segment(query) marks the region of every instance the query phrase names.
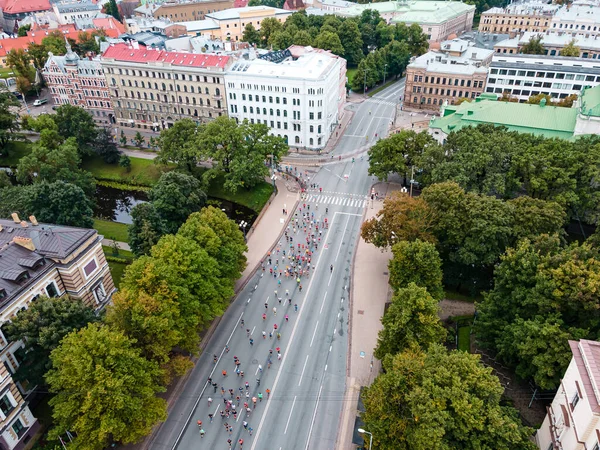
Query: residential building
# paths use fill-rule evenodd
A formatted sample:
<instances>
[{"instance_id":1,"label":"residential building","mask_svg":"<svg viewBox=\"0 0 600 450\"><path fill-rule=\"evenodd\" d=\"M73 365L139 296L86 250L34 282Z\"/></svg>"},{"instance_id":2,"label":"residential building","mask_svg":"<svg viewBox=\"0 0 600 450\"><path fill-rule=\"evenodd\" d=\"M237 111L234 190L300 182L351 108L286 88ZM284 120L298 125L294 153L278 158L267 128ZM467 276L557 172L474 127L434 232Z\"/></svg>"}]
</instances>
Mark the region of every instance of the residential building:
<instances>
[{"instance_id":1,"label":"residential building","mask_svg":"<svg viewBox=\"0 0 600 450\"><path fill-rule=\"evenodd\" d=\"M111 44L103 54L101 61L108 87L117 125L121 128L135 128L151 131L158 131L172 126L178 119L189 118L201 123L227 113L224 78L225 72L232 62L231 57L212 54L200 54L163 51L145 47L133 42L129 44Z\"/></svg>"},{"instance_id":2,"label":"residential building","mask_svg":"<svg viewBox=\"0 0 600 450\"><path fill-rule=\"evenodd\" d=\"M375 3L359 4L334 12L335 14L348 17L356 17L361 15L363 11L368 9L375 10L389 23L406 23L407 25L418 24L431 42L439 42L447 39L453 34L458 35L472 29L475 7L459 1L441 1L415 0L410 2L400 1L388 1Z\"/></svg>"},{"instance_id":3,"label":"residential building","mask_svg":"<svg viewBox=\"0 0 600 450\"><path fill-rule=\"evenodd\" d=\"M457 37L460 39L465 40L471 43L476 47L480 48L493 50L497 44L509 38L509 34L503 34L493 33L474 31L469 31Z\"/></svg>"},{"instance_id":4,"label":"residential building","mask_svg":"<svg viewBox=\"0 0 600 450\"><path fill-rule=\"evenodd\" d=\"M600 6L598 3L592 4L582 4L576 1L569 5L563 5L552 18L551 24L548 30L551 32L579 33L588 36L597 36L600 32Z\"/></svg>"},{"instance_id":5,"label":"residential building","mask_svg":"<svg viewBox=\"0 0 600 450\"><path fill-rule=\"evenodd\" d=\"M303 0L285 0L283 7L283 9L292 11L304 9L306 8L306 5Z\"/></svg>"},{"instance_id":6,"label":"residential building","mask_svg":"<svg viewBox=\"0 0 600 450\"><path fill-rule=\"evenodd\" d=\"M478 29L481 32L502 33L523 32L529 31L538 33L546 31L551 25L552 17L561 6L539 1L531 1L533 2L514 3L504 8L494 7L482 13Z\"/></svg>"},{"instance_id":7,"label":"residential building","mask_svg":"<svg viewBox=\"0 0 600 450\"><path fill-rule=\"evenodd\" d=\"M577 58L520 54L516 55L504 54L494 54L490 67L485 91L499 96L506 95L522 101L527 101L531 95L546 94L561 99L573 94L579 94L583 87L592 87L600 84L600 66L596 61Z\"/></svg>"},{"instance_id":8,"label":"residential building","mask_svg":"<svg viewBox=\"0 0 600 450\"><path fill-rule=\"evenodd\" d=\"M324 148L331 135L337 132L345 101L346 61L330 52L308 47L293 46L286 50L270 53L252 61L240 60L233 64L225 75L227 99L230 117L236 118L240 122L246 119L252 123L263 123L269 126L272 134L283 137L291 147L303 148L317 150Z\"/></svg>"},{"instance_id":9,"label":"residential building","mask_svg":"<svg viewBox=\"0 0 600 450\"><path fill-rule=\"evenodd\" d=\"M283 24L294 11L290 11L282 9L265 6L252 6L254 7L234 8L216 12L205 15L207 19L189 22L178 22L179 25L185 26L189 35L196 36L203 36L212 39L226 41L241 41L246 24L252 23L256 30L260 30L261 22L266 18L274 18Z\"/></svg>"},{"instance_id":10,"label":"residential building","mask_svg":"<svg viewBox=\"0 0 600 450\"><path fill-rule=\"evenodd\" d=\"M323 10L332 13L344 10L353 6L356 6L354 2L343 0L315 0L312 6L315 8Z\"/></svg>"},{"instance_id":11,"label":"residential building","mask_svg":"<svg viewBox=\"0 0 600 450\"><path fill-rule=\"evenodd\" d=\"M415 59L406 69L406 78L403 107L408 110L421 109L437 111L444 102L454 104L456 100L463 98L474 99L483 92L488 70L487 67L492 60L493 50L475 47L472 43L461 39L454 39L440 43L432 44L433 50Z\"/></svg>"},{"instance_id":12,"label":"residential building","mask_svg":"<svg viewBox=\"0 0 600 450\"><path fill-rule=\"evenodd\" d=\"M21 221L17 214L13 214L13 220L0 219L0 323L4 324L9 321L20 311L26 308L40 296L57 297L65 295L81 299L92 308L101 309L109 302L115 288L101 245L102 237L94 230L38 223L34 216L30 216L29 221ZM34 387L25 382L15 382L12 377L21 362L24 345L22 341L10 342L0 326L0 426L0 448L11 450L24 448L39 429L39 423L30 411L26 397Z\"/></svg>"},{"instance_id":13,"label":"residential building","mask_svg":"<svg viewBox=\"0 0 600 450\"><path fill-rule=\"evenodd\" d=\"M516 54L520 52L522 47L531 41L531 39L541 36L541 44L544 48L547 56L559 56L562 49L572 42L580 49L579 57L586 59L600 59L600 40L593 36L588 37L584 34L558 33L548 31L542 35L535 33L528 32L508 40L499 41L494 48L497 53L503 53Z\"/></svg>"},{"instance_id":14,"label":"residential building","mask_svg":"<svg viewBox=\"0 0 600 450\"><path fill-rule=\"evenodd\" d=\"M0 25L5 31L16 33L19 27L19 22L29 16L34 14L52 10L49 0L0 0Z\"/></svg>"},{"instance_id":15,"label":"residential building","mask_svg":"<svg viewBox=\"0 0 600 450\"><path fill-rule=\"evenodd\" d=\"M505 127L509 130L550 138L573 139L578 136L600 134L600 87L584 89L573 108L559 107L546 104L545 98L541 100L540 105L499 101L496 95L484 93L473 102L464 102L459 105L444 105L441 110L441 117L432 119L429 125L429 133L441 143L445 141L449 133L471 126L476 126L480 124L492 124Z\"/></svg>"},{"instance_id":16,"label":"residential building","mask_svg":"<svg viewBox=\"0 0 600 450\"><path fill-rule=\"evenodd\" d=\"M54 3L53 8L59 23L63 25L66 24L74 23L76 19L94 18L101 10L100 5L91 1L81 1L83 2L65 3Z\"/></svg>"},{"instance_id":17,"label":"residential building","mask_svg":"<svg viewBox=\"0 0 600 450\"><path fill-rule=\"evenodd\" d=\"M577 341L568 341L573 356L551 404L547 409L547 414L542 425L535 435L536 443L541 450L557 450L586 449L595 450L600 448L600 342L583 340Z\"/></svg>"},{"instance_id":18,"label":"residential building","mask_svg":"<svg viewBox=\"0 0 600 450\"><path fill-rule=\"evenodd\" d=\"M90 113L99 126L109 127L115 123L114 113L111 102L105 76L99 58L80 59L78 55L72 51L68 43L68 53L64 56L55 56L50 53L43 71L43 75L53 99L53 103L58 105L65 104L80 106Z\"/></svg>"},{"instance_id":19,"label":"residential building","mask_svg":"<svg viewBox=\"0 0 600 450\"><path fill-rule=\"evenodd\" d=\"M194 1L178 0L161 3L152 13L153 18L167 18L174 22L193 21L204 19L207 14L228 9L234 7L234 0L196 0Z\"/></svg>"}]
</instances>

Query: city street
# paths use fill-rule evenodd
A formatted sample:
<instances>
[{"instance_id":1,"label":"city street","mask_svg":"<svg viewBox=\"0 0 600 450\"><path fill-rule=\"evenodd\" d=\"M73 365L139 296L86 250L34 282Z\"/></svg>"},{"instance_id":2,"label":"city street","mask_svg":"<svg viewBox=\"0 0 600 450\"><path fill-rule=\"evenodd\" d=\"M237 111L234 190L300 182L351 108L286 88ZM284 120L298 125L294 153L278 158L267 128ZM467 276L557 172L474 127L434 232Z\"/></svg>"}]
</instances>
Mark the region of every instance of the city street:
<instances>
[{"instance_id":1,"label":"city street","mask_svg":"<svg viewBox=\"0 0 600 450\"><path fill-rule=\"evenodd\" d=\"M308 214L308 221L315 220L322 234L312 257L310 276L303 275L299 284L294 277L275 277L269 273L277 265L279 270L288 265L290 246L284 237L272 236L279 249L272 252L272 264L265 258L265 271L256 274L228 309L165 422L151 443L152 449L229 449L228 439L232 440L232 448L243 449L312 449L323 450L335 448L345 390L348 338L348 295L351 283L352 261L365 207L370 207L369 190L375 179L367 175L367 155L356 157L354 162L342 156L372 144L387 133L404 87L401 80L360 104L352 104L355 114L334 152L342 157L322 166L307 183L318 183L319 188L309 189L297 210L288 212L301 223L303 214ZM294 231L294 219L286 231L293 239L293 246L307 243L303 224ZM224 399L231 399L228 389L233 389L237 417L221 418L220 413L225 407ZM239 370L244 371L244 378L235 373L234 355L240 360ZM243 406L247 394L251 411L248 418ZM254 408L251 400L260 394L264 397ZM245 420L253 430L252 436L242 425ZM306 230L320 238L314 226ZM210 376L217 385L214 389L207 381ZM238 394L242 396L239 407L235 398ZM283 250L287 250L288 259L283 260ZM230 433L224 426L225 421L232 429ZM212 424L209 419L209 413L215 416ZM206 432L203 438L200 433L200 427ZM276 356L280 346L281 360ZM267 368L270 357L273 365ZM246 394L245 382L250 385Z\"/></svg>"}]
</instances>

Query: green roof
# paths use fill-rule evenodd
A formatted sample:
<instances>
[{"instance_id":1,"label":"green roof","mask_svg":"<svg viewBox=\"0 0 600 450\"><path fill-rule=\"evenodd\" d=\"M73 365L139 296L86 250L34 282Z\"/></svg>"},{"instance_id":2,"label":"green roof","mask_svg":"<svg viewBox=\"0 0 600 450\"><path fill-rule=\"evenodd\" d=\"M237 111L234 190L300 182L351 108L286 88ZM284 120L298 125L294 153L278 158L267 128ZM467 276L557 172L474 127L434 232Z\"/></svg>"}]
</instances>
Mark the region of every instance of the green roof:
<instances>
[{"instance_id":1,"label":"green roof","mask_svg":"<svg viewBox=\"0 0 600 450\"><path fill-rule=\"evenodd\" d=\"M449 106L445 108L443 117L435 119L430 122L430 129L438 129L446 134L470 126L476 126L483 123L489 123L499 126L504 126L513 131L551 138L556 137L564 139L571 139L574 134L577 117L577 109L543 105L537 105L521 103L504 102L490 99L486 96L481 96L474 103L464 102L457 106Z\"/></svg>"},{"instance_id":2,"label":"green roof","mask_svg":"<svg viewBox=\"0 0 600 450\"><path fill-rule=\"evenodd\" d=\"M457 1L425 0L409 0L405 1L391 1L362 4L358 4L347 9L339 12L343 16L358 16L365 10L369 9L378 11L381 14L395 13L395 17L390 21L394 23L406 23L435 24L442 23L463 14L467 11L475 9L475 6Z\"/></svg>"},{"instance_id":3,"label":"green roof","mask_svg":"<svg viewBox=\"0 0 600 450\"><path fill-rule=\"evenodd\" d=\"M579 104L581 105L581 113L586 116L600 117L600 86L597 86L593 88L584 88L581 93L580 100Z\"/></svg>"}]
</instances>

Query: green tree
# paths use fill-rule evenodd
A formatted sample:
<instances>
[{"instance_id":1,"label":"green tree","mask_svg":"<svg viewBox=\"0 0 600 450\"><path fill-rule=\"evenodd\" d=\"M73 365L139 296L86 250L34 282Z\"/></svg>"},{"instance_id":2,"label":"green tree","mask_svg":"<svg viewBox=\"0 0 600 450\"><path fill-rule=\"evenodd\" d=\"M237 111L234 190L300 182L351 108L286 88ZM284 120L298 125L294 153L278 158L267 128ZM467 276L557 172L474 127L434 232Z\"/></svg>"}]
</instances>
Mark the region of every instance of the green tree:
<instances>
[{"instance_id":1,"label":"green tree","mask_svg":"<svg viewBox=\"0 0 600 450\"><path fill-rule=\"evenodd\" d=\"M397 77L401 76L409 63L411 55L408 45L404 42L393 41L383 49L385 55L384 57L388 64L387 71L388 76L396 75Z\"/></svg>"},{"instance_id":2,"label":"green tree","mask_svg":"<svg viewBox=\"0 0 600 450\"><path fill-rule=\"evenodd\" d=\"M261 21L261 27L260 31L262 46L266 48L271 44L271 37L278 32L282 30L283 26L279 20L273 17L267 17Z\"/></svg>"},{"instance_id":3,"label":"green tree","mask_svg":"<svg viewBox=\"0 0 600 450\"><path fill-rule=\"evenodd\" d=\"M356 21L347 19L341 23L337 31L340 41L343 45L344 51L343 57L347 60L349 66L357 66L364 56L362 48L363 48L363 43L358 25Z\"/></svg>"},{"instance_id":4,"label":"green tree","mask_svg":"<svg viewBox=\"0 0 600 450\"><path fill-rule=\"evenodd\" d=\"M52 438L70 431L75 435L71 447L99 450L107 447L113 441L128 443L136 442L148 434L154 425L166 418L166 401L155 395L164 390L157 382L161 372L157 364L145 359L135 347L135 343L121 332L98 324L90 324L85 328L67 335L51 355L53 369L45 376L51 391L56 394L49 402L53 409L54 426Z\"/></svg>"},{"instance_id":5,"label":"green tree","mask_svg":"<svg viewBox=\"0 0 600 450\"><path fill-rule=\"evenodd\" d=\"M365 87L370 88L374 86L380 79L380 75L374 63L373 58L371 58L371 53L366 58L362 59L359 64L357 70L351 83L351 87L353 91L363 91Z\"/></svg>"},{"instance_id":6,"label":"green tree","mask_svg":"<svg viewBox=\"0 0 600 450\"><path fill-rule=\"evenodd\" d=\"M386 20L381 20L377 25L375 29L376 37L376 42L377 48L381 49L390 43L394 38L394 27L387 24Z\"/></svg>"},{"instance_id":7,"label":"green tree","mask_svg":"<svg viewBox=\"0 0 600 450\"><path fill-rule=\"evenodd\" d=\"M121 130L120 135L119 141L123 147L124 146L127 145L127 138L123 130Z\"/></svg>"},{"instance_id":8,"label":"green tree","mask_svg":"<svg viewBox=\"0 0 600 450\"><path fill-rule=\"evenodd\" d=\"M16 138L17 136L15 132L18 128L17 119L15 108L21 104L19 102L12 93L5 91L0 91L0 157L9 155L8 154L7 144Z\"/></svg>"},{"instance_id":9,"label":"green tree","mask_svg":"<svg viewBox=\"0 0 600 450\"><path fill-rule=\"evenodd\" d=\"M256 30L256 29L252 23L247 23L244 29L242 40L251 44L259 44L261 41L261 36L260 32Z\"/></svg>"},{"instance_id":10,"label":"green tree","mask_svg":"<svg viewBox=\"0 0 600 450\"><path fill-rule=\"evenodd\" d=\"M554 234L561 235L564 233L563 228L567 220L567 216L563 207L555 202L536 199L526 196L521 196L514 199L508 200L507 203L512 210L513 218L513 231L517 239L529 238L532 239L541 234Z\"/></svg>"},{"instance_id":11,"label":"green tree","mask_svg":"<svg viewBox=\"0 0 600 450\"><path fill-rule=\"evenodd\" d=\"M128 173L131 171L131 160L128 155L122 153L119 159L119 166L125 168Z\"/></svg>"},{"instance_id":12,"label":"green tree","mask_svg":"<svg viewBox=\"0 0 600 450\"><path fill-rule=\"evenodd\" d=\"M96 54L100 52L100 48L98 43L96 40L94 33L89 33L85 31L79 31L77 42L73 48L76 53L81 57L85 57L88 53L92 52Z\"/></svg>"},{"instance_id":13,"label":"green tree","mask_svg":"<svg viewBox=\"0 0 600 450\"><path fill-rule=\"evenodd\" d=\"M567 57L579 57L581 53L581 51L579 47L575 45L576 43L575 39L572 39L567 45L562 48L560 52L560 56Z\"/></svg>"},{"instance_id":14,"label":"green tree","mask_svg":"<svg viewBox=\"0 0 600 450\"><path fill-rule=\"evenodd\" d=\"M227 278L234 282L240 278L247 262L245 254L248 249L243 235L236 223L228 218L226 214L217 208L210 206L204 208L199 212L192 213L179 230L178 234L193 240L219 263L219 269L221 277Z\"/></svg>"},{"instance_id":15,"label":"green tree","mask_svg":"<svg viewBox=\"0 0 600 450\"><path fill-rule=\"evenodd\" d=\"M159 180L149 193L149 198L156 212L164 220L164 229L167 233L174 234L179 228L187 219L190 214L200 210L206 202L206 195L202 190L201 184L197 179L190 175L172 171L168 172L162 174Z\"/></svg>"},{"instance_id":16,"label":"green tree","mask_svg":"<svg viewBox=\"0 0 600 450\"><path fill-rule=\"evenodd\" d=\"M145 141L144 135L143 137L139 131L137 131L133 139L136 146L141 148Z\"/></svg>"},{"instance_id":17,"label":"green tree","mask_svg":"<svg viewBox=\"0 0 600 450\"><path fill-rule=\"evenodd\" d=\"M39 70L43 69L47 61L48 57L48 52L44 45L34 43L30 43L28 47L28 51L27 53L31 59L33 66Z\"/></svg>"},{"instance_id":18,"label":"green tree","mask_svg":"<svg viewBox=\"0 0 600 450\"><path fill-rule=\"evenodd\" d=\"M47 52L51 52L55 55L65 55L67 51L66 47L66 43L64 37L60 31L54 31L47 36L42 40L42 44L46 49Z\"/></svg>"},{"instance_id":19,"label":"green tree","mask_svg":"<svg viewBox=\"0 0 600 450\"><path fill-rule=\"evenodd\" d=\"M119 162L121 156L120 152L115 143L109 130L105 128L99 128L98 131L97 136L92 143L92 148L94 153L102 158L104 162L111 164L115 164Z\"/></svg>"},{"instance_id":20,"label":"green tree","mask_svg":"<svg viewBox=\"0 0 600 450\"><path fill-rule=\"evenodd\" d=\"M374 448L385 450L398 450L444 448L514 450L512 449L533 450L537 447L530 439L533 430L522 426L517 412L512 406L504 406L501 400L503 389L497 377L493 376L490 369L480 363L479 356L459 351L448 352L442 345L432 345L426 353L418 349L412 349L384 359L384 371L362 395L366 410L362 416L366 429L373 433Z\"/></svg>"},{"instance_id":21,"label":"green tree","mask_svg":"<svg viewBox=\"0 0 600 450\"><path fill-rule=\"evenodd\" d=\"M138 256L149 254L151 249L166 232L166 226L164 221L154 206L152 202L137 204L131 211L132 224L128 226L128 230L129 244L133 253Z\"/></svg>"},{"instance_id":22,"label":"green tree","mask_svg":"<svg viewBox=\"0 0 600 450\"><path fill-rule=\"evenodd\" d=\"M9 341L23 340L25 352L23 359L13 377L18 381L27 381L33 386L45 386L44 376L52 367L50 356L51 352L59 346L61 340L70 333L98 320L98 316L80 300L67 297L57 298L40 297L27 308L20 311L2 328Z\"/></svg>"},{"instance_id":23,"label":"green tree","mask_svg":"<svg viewBox=\"0 0 600 450\"><path fill-rule=\"evenodd\" d=\"M314 42L314 46L325 50L329 50L333 53L339 56L344 56L344 48L342 44L338 35L334 32L322 31L317 37Z\"/></svg>"},{"instance_id":24,"label":"green tree","mask_svg":"<svg viewBox=\"0 0 600 450\"><path fill-rule=\"evenodd\" d=\"M521 53L526 54L543 55L547 53L543 46L542 41L542 35L537 35L536 37L532 37L529 42L528 42L521 47Z\"/></svg>"},{"instance_id":25,"label":"green tree","mask_svg":"<svg viewBox=\"0 0 600 450\"><path fill-rule=\"evenodd\" d=\"M109 1L105 6L105 13L110 15L120 22L122 22L121 13L120 15L119 9L116 3L116 0L109 0Z\"/></svg>"},{"instance_id":26,"label":"green tree","mask_svg":"<svg viewBox=\"0 0 600 450\"><path fill-rule=\"evenodd\" d=\"M270 38L270 43L274 50L282 50L287 48L292 45L293 45L294 41L294 34L287 30L280 30L272 35Z\"/></svg>"},{"instance_id":27,"label":"green tree","mask_svg":"<svg viewBox=\"0 0 600 450\"><path fill-rule=\"evenodd\" d=\"M24 76L18 76L16 79L16 90L25 98L27 94L31 91L32 87L32 85L28 78Z\"/></svg>"},{"instance_id":28,"label":"green tree","mask_svg":"<svg viewBox=\"0 0 600 450\"><path fill-rule=\"evenodd\" d=\"M310 46L312 43L313 39L308 31L304 30L300 30L294 34L293 43L295 45L306 46Z\"/></svg>"},{"instance_id":29,"label":"green tree","mask_svg":"<svg viewBox=\"0 0 600 450\"><path fill-rule=\"evenodd\" d=\"M541 93L541 94L530 96L527 102L525 103L532 104L540 104L542 99L544 99L547 105L549 106L553 105L552 97L550 95Z\"/></svg>"},{"instance_id":30,"label":"green tree","mask_svg":"<svg viewBox=\"0 0 600 450\"><path fill-rule=\"evenodd\" d=\"M57 125L60 135L66 139L70 137L76 138L79 148L81 155L87 155L92 153L93 149L92 145L98 135L98 129L95 124L92 115L83 108L68 104L58 106L55 113L52 117Z\"/></svg>"},{"instance_id":31,"label":"green tree","mask_svg":"<svg viewBox=\"0 0 600 450\"><path fill-rule=\"evenodd\" d=\"M389 175L395 173L406 176L407 168L418 164L422 156L429 147L437 147L436 141L426 132L417 133L411 130L403 130L398 133L394 134L387 138L379 140L376 144L369 149L369 175L374 175L383 180L387 180Z\"/></svg>"},{"instance_id":32,"label":"green tree","mask_svg":"<svg viewBox=\"0 0 600 450\"><path fill-rule=\"evenodd\" d=\"M426 288L428 293L437 301L441 300L444 296L444 292L442 284L443 273L442 272L442 263L438 252L434 244L417 239L414 241L401 241L392 246L393 257L388 264L389 272L389 283L394 290L406 288L410 283L414 283L416 286Z\"/></svg>"},{"instance_id":33,"label":"green tree","mask_svg":"<svg viewBox=\"0 0 600 450\"><path fill-rule=\"evenodd\" d=\"M196 167L199 161L200 150L198 144L198 127L193 120L186 118L181 120L176 121L172 127L162 130L160 135L159 142L160 151L155 161L162 164L174 163L191 173Z\"/></svg>"},{"instance_id":34,"label":"green tree","mask_svg":"<svg viewBox=\"0 0 600 450\"><path fill-rule=\"evenodd\" d=\"M31 66L30 57L23 49L13 49L6 55L6 65L15 71L18 76L17 79L21 77L28 80L30 84L34 82L35 78L35 69ZM18 91L22 93L21 89Z\"/></svg>"},{"instance_id":35,"label":"green tree","mask_svg":"<svg viewBox=\"0 0 600 450\"><path fill-rule=\"evenodd\" d=\"M28 31L30 31L31 27L30 23L26 25L23 25L18 28L17 35L19 37L23 37L27 36Z\"/></svg>"},{"instance_id":36,"label":"green tree","mask_svg":"<svg viewBox=\"0 0 600 450\"><path fill-rule=\"evenodd\" d=\"M55 181L51 183L43 180L42 182L27 186L23 193L22 202L22 211L27 211L27 215L35 215L37 219L41 222L87 228L92 228L93 224L93 214L92 203L81 188L73 184L62 181Z\"/></svg>"},{"instance_id":37,"label":"green tree","mask_svg":"<svg viewBox=\"0 0 600 450\"><path fill-rule=\"evenodd\" d=\"M379 331L377 345L374 354L380 361L388 355L392 356L413 347L418 346L427 349L430 345L441 342L445 338L446 332L438 316L439 309L438 301L431 296L424 287L420 287L411 282L404 288L397 289L393 295L391 304L384 314L382 319L383 329Z\"/></svg>"}]
</instances>

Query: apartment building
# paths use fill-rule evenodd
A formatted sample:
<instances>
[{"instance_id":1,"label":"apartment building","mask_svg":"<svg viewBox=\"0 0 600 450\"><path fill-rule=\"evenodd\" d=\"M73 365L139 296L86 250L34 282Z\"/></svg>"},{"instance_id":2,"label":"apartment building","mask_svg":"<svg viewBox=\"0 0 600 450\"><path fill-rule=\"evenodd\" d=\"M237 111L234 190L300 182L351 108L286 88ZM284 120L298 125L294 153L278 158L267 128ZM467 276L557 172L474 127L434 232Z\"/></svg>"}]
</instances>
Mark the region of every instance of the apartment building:
<instances>
[{"instance_id":1,"label":"apartment building","mask_svg":"<svg viewBox=\"0 0 600 450\"><path fill-rule=\"evenodd\" d=\"M579 33L588 36L597 36L600 32L600 6L597 2L591 4L574 1L572 5L565 5L560 8L552 18L551 24L548 30L551 32Z\"/></svg>"},{"instance_id":2,"label":"apartment building","mask_svg":"<svg viewBox=\"0 0 600 450\"><path fill-rule=\"evenodd\" d=\"M558 99L564 98L572 94L579 94L584 87L594 87L600 83L600 65L597 61L575 58L555 56L494 54L489 70L485 92L495 94L499 96L506 95L526 102L531 95L546 94Z\"/></svg>"},{"instance_id":3,"label":"apartment building","mask_svg":"<svg viewBox=\"0 0 600 450\"><path fill-rule=\"evenodd\" d=\"M512 54L516 54L520 53L522 47L538 36L542 38L541 43L548 56L559 56L562 49L573 41L575 46L579 48L579 57L586 59L600 59L600 39L597 35L588 37L584 34L558 33L548 31L542 34L527 32L510 39L499 41L494 48L496 53Z\"/></svg>"},{"instance_id":4,"label":"apartment building","mask_svg":"<svg viewBox=\"0 0 600 450\"><path fill-rule=\"evenodd\" d=\"M13 220L0 219L0 325L8 322L20 311L26 308L40 296L58 297L67 294L74 298L80 298L92 308L101 309L108 303L115 289L101 245L102 237L94 230L44 224L40 224L32 215L28 221L23 221L14 213ZM12 377L22 360L23 341L10 342L0 328L0 425L0 448L11 450L24 448L39 429L39 423L30 411L26 397L34 387L25 382L15 382Z\"/></svg>"},{"instance_id":5,"label":"apartment building","mask_svg":"<svg viewBox=\"0 0 600 450\"><path fill-rule=\"evenodd\" d=\"M552 403L547 409L547 414L541 427L535 435L537 445L542 450L568 450L581 449L598 450L600 446L600 342L585 340L569 341L570 346L573 356Z\"/></svg>"},{"instance_id":6,"label":"apartment building","mask_svg":"<svg viewBox=\"0 0 600 450\"><path fill-rule=\"evenodd\" d=\"M75 23L75 19L88 19L96 17L101 11L100 5L91 1L81 1L83 2L65 3L53 3L53 9L58 20L58 23L62 25Z\"/></svg>"},{"instance_id":7,"label":"apartment building","mask_svg":"<svg viewBox=\"0 0 600 450\"><path fill-rule=\"evenodd\" d=\"M366 10L375 10L389 23L405 23L410 26L414 23L418 24L431 42L438 42L449 38L453 34L458 35L472 29L475 7L459 1L446 1L442 2L423 0L416 0L411 2L393 1L388 1L355 5L351 7L333 11L335 14L347 17L358 17Z\"/></svg>"},{"instance_id":8,"label":"apartment building","mask_svg":"<svg viewBox=\"0 0 600 450\"><path fill-rule=\"evenodd\" d=\"M229 116L241 121L246 119L252 123L263 123L269 126L273 135L282 136L291 147L318 150L324 148L329 138L337 132L345 100L346 63L344 59L325 51L308 47L293 46L286 50L271 53L252 61L238 60L225 74L228 100Z\"/></svg>"},{"instance_id":9,"label":"apartment building","mask_svg":"<svg viewBox=\"0 0 600 450\"><path fill-rule=\"evenodd\" d=\"M42 73L53 99L55 105L69 104L82 107L92 115L96 123L100 126L109 127L115 123L114 112L112 107L106 80L99 58L88 58L80 59L78 55L72 51L67 41L67 54L63 56L56 56L50 53Z\"/></svg>"},{"instance_id":10,"label":"apartment building","mask_svg":"<svg viewBox=\"0 0 600 450\"><path fill-rule=\"evenodd\" d=\"M139 46L135 41L130 44L111 44L102 56L101 62L106 79L117 125L121 128L135 128L151 131L159 131L173 125L175 121L185 118L191 118L199 123L207 121L227 113L224 78L225 72L232 62L231 57L212 54L200 54L162 51Z\"/></svg>"},{"instance_id":11,"label":"apartment building","mask_svg":"<svg viewBox=\"0 0 600 450\"><path fill-rule=\"evenodd\" d=\"M188 21L203 20L207 14L228 9L234 7L234 0L198 0L194 1L185 0L181 1L173 1L165 2L161 4L150 13L155 18L167 18L174 22Z\"/></svg>"},{"instance_id":12,"label":"apartment building","mask_svg":"<svg viewBox=\"0 0 600 450\"><path fill-rule=\"evenodd\" d=\"M510 5L505 8L494 7L482 13L478 30L481 32L502 33L523 32L529 31L538 33L546 31L551 25L551 21L559 6L538 1L533 2L515 3Z\"/></svg>"},{"instance_id":13,"label":"apartment building","mask_svg":"<svg viewBox=\"0 0 600 450\"><path fill-rule=\"evenodd\" d=\"M287 19L294 11L290 11L282 9L265 6L254 6L252 7L234 8L207 14L205 19L196 21L186 22L178 22L178 24L186 27L189 36L203 36L214 40L231 41L241 41L246 24L252 24L256 30L260 30L261 22L267 18L276 18L280 23L284 23Z\"/></svg>"},{"instance_id":14,"label":"apartment building","mask_svg":"<svg viewBox=\"0 0 600 450\"><path fill-rule=\"evenodd\" d=\"M437 111L445 101L453 105L457 99L464 98L473 99L483 92L488 70L487 67L492 60L493 50L475 47L472 43L461 39L454 39L431 45L433 50L417 58L407 66L403 108L409 110L422 110Z\"/></svg>"},{"instance_id":15,"label":"apartment building","mask_svg":"<svg viewBox=\"0 0 600 450\"><path fill-rule=\"evenodd\" d=\"M18 30L19 24L22 20L37 13L47 12L53 10L49 0L0 0L0 27L1 27L8 32L16 32Z\"/></svg>"}]
</instances>

